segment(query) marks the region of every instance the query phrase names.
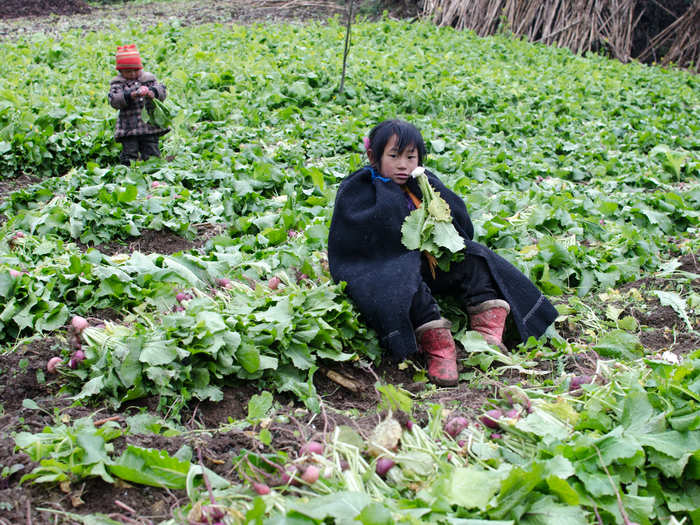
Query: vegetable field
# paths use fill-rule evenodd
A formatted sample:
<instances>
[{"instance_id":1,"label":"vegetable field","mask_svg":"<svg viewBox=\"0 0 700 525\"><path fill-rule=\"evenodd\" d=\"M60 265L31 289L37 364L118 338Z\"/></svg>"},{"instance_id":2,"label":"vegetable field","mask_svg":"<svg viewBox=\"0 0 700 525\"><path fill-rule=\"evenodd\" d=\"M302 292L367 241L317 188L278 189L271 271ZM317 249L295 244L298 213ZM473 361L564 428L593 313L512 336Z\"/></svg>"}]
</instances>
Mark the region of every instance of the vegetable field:
<instances>
[{"instance_id":1,"label":"vegetable field","mask_svg":"<svg viewBox=\"0 0 700 525\"><path fill-rule=\"evenodd\" d=\"M187 25L172 16L156 26L21 37L0 42L4 69L0 83L0 524L351 524L700 524L700 78L682 71L630 64L525 42L506 32L487 39L424 22L385 18L354 22L344 90L339 91L345 33L344 20ZM325 250L335 191L342 178L364 164L363 138L375 123L394 116L416 123L426 140L428 168L465 199L479 239L522 270L553 302L561 314L544 338L510 346L507 354L485 343L453 302L441 303L459 346L460 382L454 389L431 386L422 363L384 361L377 338L329 274ZM167 86L171 130L161 141L162 158L121 167L113 134L116 113L106 101L116 46L136 42L145 65Z\"/></svg>"}]
</instances>

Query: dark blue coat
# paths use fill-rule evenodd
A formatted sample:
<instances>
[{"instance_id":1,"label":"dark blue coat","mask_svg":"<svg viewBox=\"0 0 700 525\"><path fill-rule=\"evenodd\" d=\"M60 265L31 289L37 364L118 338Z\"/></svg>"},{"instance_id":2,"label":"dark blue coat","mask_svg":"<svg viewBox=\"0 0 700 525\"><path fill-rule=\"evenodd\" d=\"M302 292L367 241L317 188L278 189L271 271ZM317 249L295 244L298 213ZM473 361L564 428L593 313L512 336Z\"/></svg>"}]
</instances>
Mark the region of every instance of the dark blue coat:
<instances>
[{"instance_id":1,"label":"dark blue coat","mask_svg":"<svg viewBox=\"0 0 700 525\"><path fill-rule=\"evenodd\" d=\"M369 166L351 174L341 182L338 190L329 234L328 253L330 272L336 282L345 281L347 285L346 291L369 323L378 333L384 346L389 349L394 360L401 360L418 350L409 314L411 303L421 281L421 254L418 250L409 251L401 242L401 226L409 212L405 193L397 183L373 179ZM465 240L465 252L483 257L502 296L511 306L511 314L522 340L541 336L557 316L557 311L550 302L526 276L509 262L485 246L473 241L474 228L463 200L443 184L435 175L426 171L431 184L450 206L455 228ZM410 179L407 183L412 192L423 198L415 180Z\"/></svg>"}]
</instances>

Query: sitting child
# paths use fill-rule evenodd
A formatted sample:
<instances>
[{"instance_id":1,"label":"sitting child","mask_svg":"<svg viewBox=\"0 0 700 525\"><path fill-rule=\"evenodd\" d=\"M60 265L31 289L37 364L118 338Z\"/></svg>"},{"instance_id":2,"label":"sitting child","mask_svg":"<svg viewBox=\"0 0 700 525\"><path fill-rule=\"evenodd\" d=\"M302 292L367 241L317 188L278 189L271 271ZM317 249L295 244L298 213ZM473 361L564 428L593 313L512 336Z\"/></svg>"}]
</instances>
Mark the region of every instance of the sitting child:
<instances>
[{"instance_id":1,"label":"sitting child","mask_svg":"<svg viewBox=\"0 0 700 525\"><path fill-rule=\"evenodd\" d=\"M329 235L328 252L330 271L335 281L346 281L348 294L372 327L378 332L383 345L397 362L419 351L426 356L429 380L441 386L452 386L458 383L456 348L450 329L451 323L442 317L434 295L448 293L456 296L468 314L471 329L482 334L488 343L503 348L502 337L506 318L510 314L522 340L541 336L558 315L556 309L523 273L487 247L472 240L474 231L465 203L433 174L426 170L429 182L449 205L454 225L465 243L462 260L452 262L447 273L429 263L429 257L416 250L408 250L402 243L402 225L408 214L421 204L422 194L411 172L423 163L426 149L421 134L412 124L398 120L387 120L374 127L366 144L369 164L345 178L338 189Z\"/></svg>"},{"instance_id":2,"label":"sitting child","mask_svg":"<svg viewBox=\"0 0 700 525\"><path fill-rule=\"evenodd\" d=\"M162 129L145 122L142 117L144 107L148 110L148 106L153 98L163 100L167 97L166 87L156 79L154 75L143 70L140 55L135 45L118 46L116 56L116 68L119 74L111 80L108 98L112 107L119 110L115 133L115 140L122 143L122 150L120 156L120 163L130 165L131 161L140 158L144 160L152 156L160 157L159 138L170 130Z\"/></svg>"}]
</instances>

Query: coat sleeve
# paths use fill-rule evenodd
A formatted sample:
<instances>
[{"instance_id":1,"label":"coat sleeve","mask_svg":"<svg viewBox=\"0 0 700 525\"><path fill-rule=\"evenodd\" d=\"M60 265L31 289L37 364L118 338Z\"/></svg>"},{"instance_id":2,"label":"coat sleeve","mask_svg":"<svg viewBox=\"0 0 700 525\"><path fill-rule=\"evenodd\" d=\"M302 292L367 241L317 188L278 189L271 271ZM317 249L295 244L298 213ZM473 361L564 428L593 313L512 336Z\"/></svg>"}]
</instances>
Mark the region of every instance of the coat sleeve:
<instances>
[{"instance_id":1,"label":"coat sleeve","mask_svg":"<svg viewBox=\"0 0 700 525\"><path fill-rule=\"evenodd\" d=\"M125 84L118 76L110 81L110 89L108 95L109 102L112 107L119 110L124 109L130 105L131 101L127 99L126 93L127 89Z\"/></svg>"}]
</instances>

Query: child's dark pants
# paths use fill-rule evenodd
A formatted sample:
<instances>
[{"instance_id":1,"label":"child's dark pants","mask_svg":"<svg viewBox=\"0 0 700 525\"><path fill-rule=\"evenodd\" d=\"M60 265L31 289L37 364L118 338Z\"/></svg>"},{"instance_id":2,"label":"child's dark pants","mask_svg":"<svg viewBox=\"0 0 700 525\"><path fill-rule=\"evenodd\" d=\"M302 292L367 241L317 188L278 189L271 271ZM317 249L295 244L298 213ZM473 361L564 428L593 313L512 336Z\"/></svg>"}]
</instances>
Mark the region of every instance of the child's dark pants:
<instances>
[{"instance_id":1,"label":"child's dark pants","mask_svg":"<svg viewBox=\"0 0 700 525\"><path fill-rule=\"evenodd\" d=\"M156 135L140 135L136 136L125 137L121 139L122 145L122 150L120 156L120 162L125 165L130 165L132 161L138 160L140 154L142 160L145 160L153 156L160 157L159 142L159 137Z\"/></svg>"},{"instance_id":2,"label":"child's dark pants","mask_svg":"<svg viewBox=\"0 0 700 525\"><path fill-rule=\"evenodd\" d=\"M410 316L414 329L430 321L441 319L439 308L432 294L448 294L456 296L466 307L476 305L488 300L500 298L493 281L492 277L484 259L478 256L466 254L463 261L451 263L449 272L443 272L436 268L436 279L433 279L425 259L423 257L422 273L423 279L413 299L410 311Z\"/></svg>"}]
</instances>

